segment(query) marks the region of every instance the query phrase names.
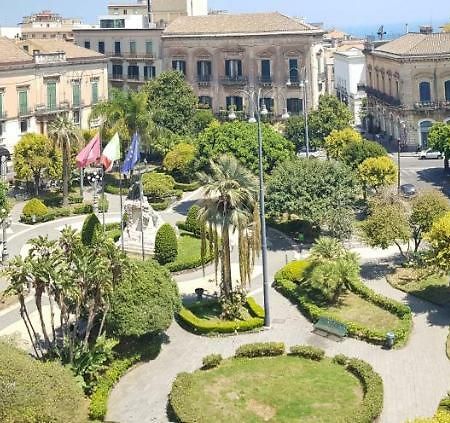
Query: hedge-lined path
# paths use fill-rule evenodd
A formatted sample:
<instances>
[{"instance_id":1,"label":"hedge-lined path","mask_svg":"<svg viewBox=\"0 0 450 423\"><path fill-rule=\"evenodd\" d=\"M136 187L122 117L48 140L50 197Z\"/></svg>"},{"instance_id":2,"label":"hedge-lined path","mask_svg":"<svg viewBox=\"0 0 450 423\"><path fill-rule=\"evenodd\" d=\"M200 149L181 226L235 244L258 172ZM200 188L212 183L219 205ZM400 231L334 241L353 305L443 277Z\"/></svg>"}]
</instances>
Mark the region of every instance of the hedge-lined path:
<instances>
[{"instance_id":1,"label":"hedge-lined path","mask_svg":"<svg viewBox=\"0 0 450 423\"><path fill-rule=\"evenodd\" d=\"M402 423L420 416L433 416L441 398L445 396L450 386L450 363L445 354L445 342L450 322L450 314L445 310L391 288L384 278L385 265L395 257L395 249L384 252L365 248L356 248L362 259L365 282L376 291L391 298L408 303L413 311L414 327L407 346L401 350L387 351L377 346L353 339L347 339L343 342L335 342L311 333L312 325L289 301L271 288L272 329L263 332L218 338L200 337L185 331L175 322L167 331L167 342L156 360L140 365L122 378L110 395L107 420L124 423L167 422L166 409L168 396L173 380L179 372L191 372L199 368L203 357L212 353L219 353L226 357L231 356L239 345L252 342L283 341L286 345L307 344L322 347L330 357L338 353L360 358L370 363L383 379L385 391L383 412L379 420L384 423ZM269 252L270 278L284 263L286 254L291 258L299 253L289 248L289 243L278 236L276 232L270 230L269 235L275 247ZM254 281L252 288L255 298L262 304L262 296L259 282Z\"/></svg>"}]
</instances>

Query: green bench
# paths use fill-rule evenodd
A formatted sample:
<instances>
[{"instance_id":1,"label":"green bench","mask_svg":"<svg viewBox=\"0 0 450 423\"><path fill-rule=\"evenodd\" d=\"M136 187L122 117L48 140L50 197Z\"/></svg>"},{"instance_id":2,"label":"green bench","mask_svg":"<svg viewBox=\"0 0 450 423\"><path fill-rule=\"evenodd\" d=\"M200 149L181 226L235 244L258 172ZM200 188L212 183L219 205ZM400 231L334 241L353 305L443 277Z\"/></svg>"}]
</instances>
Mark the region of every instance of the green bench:
<instances>
[{"instance_id":1,"label":"green bench","mask_svg":"<svg viewBox=\"0 0 450 423\"><path fill-rule=\"evenodd\" d=\"M347 336L347 329L346 325L336 321L330 318L324 317L320 317L314 325L314 331L317 330L325 332L331 334L335 335L341 338Z\"/></svg>"}]
</instances>

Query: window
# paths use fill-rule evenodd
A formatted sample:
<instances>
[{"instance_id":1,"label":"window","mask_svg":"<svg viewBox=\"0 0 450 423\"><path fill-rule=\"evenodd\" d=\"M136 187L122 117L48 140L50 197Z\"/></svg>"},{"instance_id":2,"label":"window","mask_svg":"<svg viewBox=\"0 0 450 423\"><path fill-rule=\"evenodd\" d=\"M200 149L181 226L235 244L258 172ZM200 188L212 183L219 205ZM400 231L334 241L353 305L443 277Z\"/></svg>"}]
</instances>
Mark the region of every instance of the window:
<instances>
[{"instance_id":1,"label":"window","mask_svg":"<svg viewBox=\"0 0 450 423\"><path fill-rule=\"evenodd\" d=\"M289 69L289 78L291 82L299 82L299 75L298 60L296 59L289 59L288 63Z\"/></svg>"},{"instance_id":2,"label":"window","mask_svg":"<svg viewBox=\"0 0 450 423\"><path fill-rule=\"evenodd\" d=\"M272 98L260 98L260 108L262 108L263 104L265 104L267 111L272 112L274 108L274 99Z\"/></svg>"},{"instance_id":3,"label":"window","mask_svg":"<svg viewBox=\"0 0 450 423\"><path fill-rule=\"evenodd\" d=\"M202 61L197 61L197 73L198 81L202 82L207 82L211 80L212 68L212 62L210 61L200 60Z\"/></svg>"},{"instance_id":4,"label":"window","mask_svg":"<svg viewBox=\"0 0 450 423\"><path fill-rule=\"evenodd\" d=\"M28 128L28 119L23 119L21 120L20 121L20 132L23 133L27 132Z\"/></svg>"},{"instance_id":5,"label":"window","mask_svg":"<svg viewBox=\"0 0 450 423\"><path fill-rule=\"evenodd\" d=\"M227 97L226 98L226 106L227 110L230 110L232 108L236 111L242 111L243 109L243 98L239 96L229 96Z\"/></svg>"},{"instance_id":6,"label":"window","mask_svg":"<svg viewBox=\"0 0 450 423\"><path fill-rule=\"evenodd\" d=\"M288 98L287 101L287 111L291 114L297 115L302 113L303 109L303 106L302 99L298 98Z\"/></svg>"},{"instance_id":7,"label":"window","mask_svg":"<svg viewBox=\"0 0 450 423\"><path fill-rule=\"evenodd\" d=\"M148 65L144 66L144 79L147 80L152 79L156 77L156 67L154 66L153 66Z\"/></svg>"},{"instance_id":8,"label":"window","mask_svg":"<svg viewBox=\"0 0 450 423\"><path fill-rule=\"evenodd\" d=\"M237 79L242 77L242 61L237 59L232 59L234 60L225 60L225 73L228 78L233 79Z\"/></svg>"},{"instance_id":9,"label":"window","mask_svg":"<svg viewBox=\"0 0 450 423\"><path fill-rule=\"evenodd\" d=\"M130 54L132 55L136 55L137 51L136 45L136 41L130 41Z\"/></svg>"},{"instance_id":10,"label":"window","mask_svg":"<svg viewBox=\"0 0 450 423\"><path fill-rule=\"evenodd\" d=\"M426 81L422 81L419 85L419 92L420 102L430 102L431 100L431 87L430 83Z\"/></svg>"},{"instance_id":11,"label":"window","mask_svg":"<svg viewBox=\"0 0 450 423\"><path fill-rule=\"evenodd\" d=\"M389 76L388 83L388 93L391 97L392 95L392 80Z\"/></svg>"},{"instance_id":12,"label":"window","mask_svg":"<svg viewBox=\"0 0 450 423\"><path fill-rule=\"evenodd\" d=\"M399 98L400 93L399 92L399 81L397 80L395 81L396 87L396 98Z\"/></svg>"},{"instance_id":13,"label":"window","mask_svg":"<svg viewBox=\"0 0 450 423\"><path fill-rule=\"evenodd\" d=\"M81 103L81 86L79 81L74 81L72 85L72 99L73 107L79 107Z\"/></svg>"},{"instance_id":14,"label":"window","mask_svg":"<svg viewBox=\"0 0 450 423\"><path fill-rule=\"evenodd\" d=\"M120 56L121 54L121 43L120 41L116 41L114 44L114 53L116 56Z\"/></svg>"},{"instance_id":15,"label":"window","mask_svg":"<svg viewBox=\"0 0 450 423\"><path fill-rule=\"evenodd\" d=\"M90 49L91 47L90 41L86 41L84 42L84 46L86 49Z\"/></svg>"},{"instance_id":16,"label":"window","mask_svg":"<svg viewBox=\"0 0 450 423\"><path fill-rule=\"evenodd\" d=\"M445 98L446 101L450 101L450 80L448 80L444 82Z\"/></svg>"},{"instance_id":17,"label":"window","mask_svg":"<svg viewBox=\"0 0 450 423\"><path fill-rule=\"evenodd\" d=\"M198 100L199 100L199 104L202 105L206 106L210 108L212 108L212 98L208 96L200 96Z\"/></svg>"},{"instance_id":18,"label":"window","mask_svg":"<svg viewBox=\"0 0 450 423\"><path fill-rule=\"evenodd\" d=\"M129 65L128 68L128 78L132 80L139 80L139 67L136 65Z\"/></svg>"},{"instance_id":19,"label":"window","mask_svg":"<svg viewBox=\"0 0 450 423\"><path fill-rule=\"evenodd\" d=\"M153 56L153 42L151 41L146 41L145 45L146 51L146 55L151 56L149 57Z\"/></svg>"},{"instance_id":20,"label":"window","mask_svg":"<svg viewBox=\"0 0 450 423\"><path fill-rule=\"evenodd\" d=\"M382 85L381 89L384 94L386 92L385 81L385 77L382 73Z\"/></svg>"},{"instance_id":21,"label":"window","mask_svg":"<svg viewBox=\"0 0 450 423\"><path fill-rule=\"evenodd\" d=\"M91 88L91 94L92 104L97 104L99 100L98 89L98 81L92 81Z\"/></svg>"},{"instance_id":22,"label":"window","mask_svg":"<svg viewBox=\"0 0 450 423\"><path fill-rule=\"evenodd\" d=\"M26 90L22 90L18 92L19 98L19 115L23 116L28 114L28 91Z\"/></svg>"},{"instance_id":23,"label":"window","mask_svg":"<svg viewBox=\"0 0 450 423\"><path fill-rule=\"evenodd\" d=\"M180 72L184 74L182 75L186 75L186 61L184 60L173 60L172 63L172 69Z\"/></svg>"},{"instance_id":24,"label":"window","mask_svg":"<svg viewBox=\"0 0 450 423\"><path fill-rule=\"evenodd\" d=\"M422 148L427 148L428 144L428 135L433 123L432 121L424 121L420 123L420 140Z\"/></svg>"},{"instance_id":25,"label":"window","mask_svg":"<svg viewBox=\"0 0 450 423\"><path fill-rule=\"evenodd\" d=\"M56 82L47 82L47 106L48 110L53 111L55 111L57 107L56 104Z\"/></svg>"},{"instance_id":26,"label":"window","mask_svg":"<svg viewBox=\"0 0 450 423\"><path fill-rule=\"evenodd\" d=\"M271 80L271 64L270 60L264 59L265 60L261 60L261 79L263 82L266 81L270 82Z\"/></svg>"},{"instance_id":27,"label":"window","mask_svg":"<svg viewBox=\"0 0 450 423\"><path fill-rule=\"evenodd\" d=\"M80 112L79 110L75 110L74 112L73 110L73 122L78 125L80 124Z\"/></svg>"},{"instance_id":28,"label":"window","mask_svg":"<svg viewBox=\"0 0 450 423\"><path fill-rule=\"evenodd\" d=\"M125 19L104 19L100 20L100 27L103 28L125 28Z\"/></svg>"},{"instance_id":29,"label":"window","mask_svg":"<svg viewBox=\"0 0 450 423\"><path fill-rule=\"evenodd\" d=\"M372 87L372 71L369 71L369 86Z\"/></svg>"},{"instance_id":30,"label":"window","mask_svg":"<svg viewBox=\"0 0 450 423\"><path fill-rule=\"evenodd\" d=\"M113 79L122 79L123 77L123 66L120 64L114 64L113 63L112 68Z\"/></svg>"},{"instance_id":31,"label":"window","mask_svg":"<svg viewBox=\"0 0 450 423\"><path fill-rule=\"evenodd\" d=\"M105 52L105 42L103 41L99 41L98 44L98 52L102 54L106 53Z\"/></svg>"}]
</instances>

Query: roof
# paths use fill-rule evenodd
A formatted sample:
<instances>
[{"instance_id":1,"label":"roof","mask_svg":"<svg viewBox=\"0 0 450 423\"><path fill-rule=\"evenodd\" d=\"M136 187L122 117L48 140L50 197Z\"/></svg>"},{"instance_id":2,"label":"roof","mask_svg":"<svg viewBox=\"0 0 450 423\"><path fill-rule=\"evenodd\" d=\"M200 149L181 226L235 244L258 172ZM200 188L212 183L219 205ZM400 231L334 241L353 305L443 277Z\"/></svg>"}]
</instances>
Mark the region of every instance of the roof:
<instances>
[{"instance_id":1,"label":"roof","mask_svg":"<svg viewBox=\"0 0 450 423\"><path fill-rule=\"evenodd\" d=\"M392 41L386 43L378 47L374 51L377 53L385 53L398 56L417 56L450 54L450 33L434 33L430 34L414 33L408 33Z\"/></svg>"},{"instance_id":2,"label":"roof","mask_svg":"<svg viewBox=\"0 0 450 423\"><path fill-rule=\"evenodd\" d=\"M162 36L199 35L215 35L219 34L226 35L238 34L271 33L284 33L301 32L324 33L320 29L296 19L286 16L278 12L270 13L227 14L208 15L206 16L187 16L179 17L169 24Z\"/></svg>"},{"instance_id":3,"label":"roof","mask_svg":"<svg viewBox=\"0 0 450 423\"><path fill-rule=\"evenodd\" d=\"M28 62L32 62L32 57L24 51L12 40L5 37L0 37L0 49L1 53L0 58L0 64L8 64Z\"/></svg>"},{"instance_id":4,"label":"roof","mask_svg":"<svg viewBox=\"0 0 450 423\"><path fill-rule=\"evenodd\" d=\"M324 34L324 37L327 39L343 39L347 37L348 35L348 34L342 31L340 31L336 29L332 29Z\"/></svg>"},{"instance_id":5,"label":"roof","mask_svg":"<svg viewBox=\"0 0 450 423\"><path fill-rule=\"evenodd\" d=\"M105 57L104 55L92 50L80 47L71 42L62 40L52 39L34 39L32 40L27 40L19 42L20 46L28 45L32 48L28 48L31 54L33 50L38 50L43 53L65 52L67 60L76 59L96 58L100 59Z\"/></svg>"}]
</instances>

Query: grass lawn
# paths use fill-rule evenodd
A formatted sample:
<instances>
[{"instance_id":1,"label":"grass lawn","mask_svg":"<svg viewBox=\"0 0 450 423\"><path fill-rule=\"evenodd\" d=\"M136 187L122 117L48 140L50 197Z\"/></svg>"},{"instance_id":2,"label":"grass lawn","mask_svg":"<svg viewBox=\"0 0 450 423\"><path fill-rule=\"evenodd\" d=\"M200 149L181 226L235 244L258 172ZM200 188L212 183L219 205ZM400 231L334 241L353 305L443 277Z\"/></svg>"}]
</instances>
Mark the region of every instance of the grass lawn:
<instances>
[{"instance_id":1,"label":"grass lawn","mask_svg":"<svg viewBox=\"0 0 450 423\"><path fill-rule=\"evenodd\" d=\"M343 319L364 325L370 329L388 332L396 328L399 322L398 317L388 311L383 309L372 303L351 292L343 294L337 305L329 308L328 310L333 312L337 316Z\"/></svg>"},{"instance_id":2,"label":"grass lawn","mask_svg":"<svg viewBox=\"0 0 450 423\"><path fill-rule=\"evenodd\" d=\"M212 300L207 301L203 301L185 305L185 307L194 313L198 318L212 321L223 322L220 318L222 311L221 307L218 301ZM242 314L242 320L250 319L252 317L248 309L244 307L241 312Z\"/></svg>"},{"instance_id":3,"label":"grass lawn","mask_svg":"<svg viewBox=\"0 0 450 423\"><path fill-rule=\"evenodd\" d=\"M184 233L182 233L178 239L178 254L176 259L174 263L181 262L187 262L195 260L201 257L201 240L191 235Z\"/></svg>"},{"instance_id":4,"label":"grass lawn","mask_svg":"<svg viewBox=\"0 0 450 423\"><path fill-rule=\"evenodd\" d=\"M243 422L248 423L267 422L336 422L351 421L351 417L361 404L363 391L359 381L341 366L334 364L328 359L318 362L296 357L283 356L274 358L234 359L225 361L217 368L207 371L198 371L192 374L192 384L190 389L182 392L182 409L190 410L190 415L195 415L198 423L215 422ZM183 421L183 414L178 416Z\"/></svg>"},{"instance_id":5,"label":"grass lawn","mask_svg":"<svg viewBox=\"0 0 450 423\"><path fill-rule=\"evenodd\" d=\"M394 287L401 290L438 305L450 305L450 278L434 274L429 275L422 271L412 268L399 268L392 274L387 277L388 282Z\"/></svg>"}]
</instances>

